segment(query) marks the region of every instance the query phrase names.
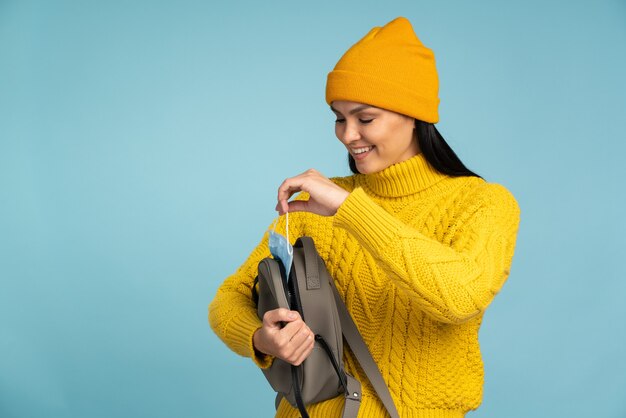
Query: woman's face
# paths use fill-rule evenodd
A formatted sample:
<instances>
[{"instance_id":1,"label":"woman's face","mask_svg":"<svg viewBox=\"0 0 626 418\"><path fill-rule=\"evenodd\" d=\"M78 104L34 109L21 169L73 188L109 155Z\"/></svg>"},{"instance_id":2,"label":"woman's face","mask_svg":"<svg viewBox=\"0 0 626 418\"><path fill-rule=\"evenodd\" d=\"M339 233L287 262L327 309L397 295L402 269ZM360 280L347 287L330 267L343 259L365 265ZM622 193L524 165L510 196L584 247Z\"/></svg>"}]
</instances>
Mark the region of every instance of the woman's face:
<instances>
[{"instance_id":1,"label":"woman's face","mask_svg":"<svg viewBox=\"0 0 626 418\"><path fill-rule=\"evenodd\" d=\"M355 161L358 171L363 174L369 174L378 172L392 165L406 160L420 153L419 146L414 131L414 119L408 116L361 103L348 101L334 101L330 107L337 117L335 125L335 133L338 139L344 144Z\"/></svg>"}]
</instances>

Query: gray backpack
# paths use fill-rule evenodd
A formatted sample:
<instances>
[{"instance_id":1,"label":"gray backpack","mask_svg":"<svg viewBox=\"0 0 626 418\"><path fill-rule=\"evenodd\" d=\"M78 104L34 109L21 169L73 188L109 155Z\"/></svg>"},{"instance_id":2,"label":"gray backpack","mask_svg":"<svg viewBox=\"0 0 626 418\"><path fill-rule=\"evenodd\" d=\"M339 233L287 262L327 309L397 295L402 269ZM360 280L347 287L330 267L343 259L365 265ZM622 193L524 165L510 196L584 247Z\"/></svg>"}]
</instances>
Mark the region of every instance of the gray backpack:
<instances>
[{"instance_id":1,"label":"gray backpack","mask_svg":"<svg viewBox=\"0 0 626 418\"><path fill-rule=\"evenodd\" d=\"M307 418L306 405L343 395L345 399L343 418L356 418L360 406L361 394L361 383L344 371L343 356L343 335L359 362L391 417L398 418L398 414L388 389L355 324L352 319L310 237L300 237L294 245L293 260L289 278L285 277L285 268L279 259L265 258L258 264L258 273L253 290L253 296L257 305L257 315L262 319L265 312L278 308L284 308L298 311L305 322L315 334L315 345L309 357L298 367L276 358L268 369L262 369L266 378L277 393L276 408L283 397L294 407L298 408L303 418Z\"/></svg>"}]
</instances>

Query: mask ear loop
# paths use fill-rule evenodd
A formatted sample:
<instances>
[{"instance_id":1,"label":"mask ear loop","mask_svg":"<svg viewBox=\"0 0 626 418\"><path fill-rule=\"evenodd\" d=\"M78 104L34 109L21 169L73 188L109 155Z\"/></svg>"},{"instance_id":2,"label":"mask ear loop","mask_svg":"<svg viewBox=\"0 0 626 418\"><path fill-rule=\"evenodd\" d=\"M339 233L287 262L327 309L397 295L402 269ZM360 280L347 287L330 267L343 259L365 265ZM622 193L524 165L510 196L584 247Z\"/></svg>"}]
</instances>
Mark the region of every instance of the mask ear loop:
<instances>
[{"instance_id":1,"label":"mask ear loop","mask_svg":"<svg viewBox=\"0 0 626 418\"><path fill-rule=\"evenodd\" d=\"M288 254L291 255L293 254L293 248L291 244L290 245L289 232L289 212L286 212L286 230L288 249Z\"/></svg>"},{"instance_id":2,"label":"mask ear loop","mask_svg":"<svg viewBox=\"0 0 626 418\"><path fill-rule=\"evenodd\" d=\"M290 245L289 234L289 212L286 212L285 217L286 215L286 237L288 246L287 251L289 255L293 255L293 248L291 244ZM280 217L277 217L271 227L271 231L275 233L276 232L276 228L279 218Z\"/></svg>"}]
</instances>

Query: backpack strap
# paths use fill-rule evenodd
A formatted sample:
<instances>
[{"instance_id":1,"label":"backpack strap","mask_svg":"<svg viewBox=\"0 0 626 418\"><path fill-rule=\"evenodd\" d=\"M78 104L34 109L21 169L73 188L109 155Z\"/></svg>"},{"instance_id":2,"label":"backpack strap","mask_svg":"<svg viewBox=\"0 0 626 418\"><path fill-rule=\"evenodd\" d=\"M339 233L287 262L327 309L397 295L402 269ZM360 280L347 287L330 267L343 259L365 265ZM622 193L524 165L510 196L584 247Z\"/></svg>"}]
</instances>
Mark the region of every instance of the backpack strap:
<instances>
[{"instance_id":1,"label":"backpack strap","mask_svg":"<svg viewBox=\"0 0 626 418\"><path fill-rule=\"evenodd\" d=\"M307 290L316 289L320 289L320 278L318 262L319 255L315 247L313 239L307 236L299 237L294 246L303 248L304 256Z\"/></svg>"},{"instance_id":2,"label":"backpack strap","mask_svg":"<svg viewBox=\"0 0 626 418\"><path fill-rule=\"evenodd\" d=\"M342 418L355 418L357 417L361 402L361 383L351 375L345 373L347 380L347 392L345 395L344 410L343 408Z\"/></svg>"},{"instance_id":3,"label":"backpack strap","mask_svg":"<svg viewBox=\"0 0 626 418\"><path fill-rule=\"evenodd\" d=\"M400 418L388 388L375 362L370 353L334 284L334 280L330 278L329 282L333 292L342 329L343 334L381 401L392 418ZM304 249L307 281L307 288L309 283L309 272L313 273L319 282L319 276L317 262L318 255L312 237L303 236L298 239ZM361 384L351 376L347 374L348 380L348 392L344 409L344 418L351 416L355 417L360 405L361 391ZM346 412L354 410L354 415L346 415Z\"/></svg>"}]
</instances>

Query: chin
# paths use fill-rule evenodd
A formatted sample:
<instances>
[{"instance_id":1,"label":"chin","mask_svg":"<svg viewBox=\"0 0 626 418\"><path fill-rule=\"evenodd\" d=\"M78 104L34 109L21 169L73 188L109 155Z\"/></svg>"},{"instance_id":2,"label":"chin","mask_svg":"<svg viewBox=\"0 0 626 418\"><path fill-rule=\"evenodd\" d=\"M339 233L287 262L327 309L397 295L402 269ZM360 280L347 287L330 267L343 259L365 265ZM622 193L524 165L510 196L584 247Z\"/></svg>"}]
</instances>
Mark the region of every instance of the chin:
<instances>
[{"instance_id":1,"label":"chin","mask_svg":"<svg viewBox=\"0 0 626 418\"><path fill-rule=\"evenodd\" d=\"M361 174L372 174L382 170L377 170L376 167L368 166L359 166L357 163L356 167Z\"/></svg>"}]
</instances>

